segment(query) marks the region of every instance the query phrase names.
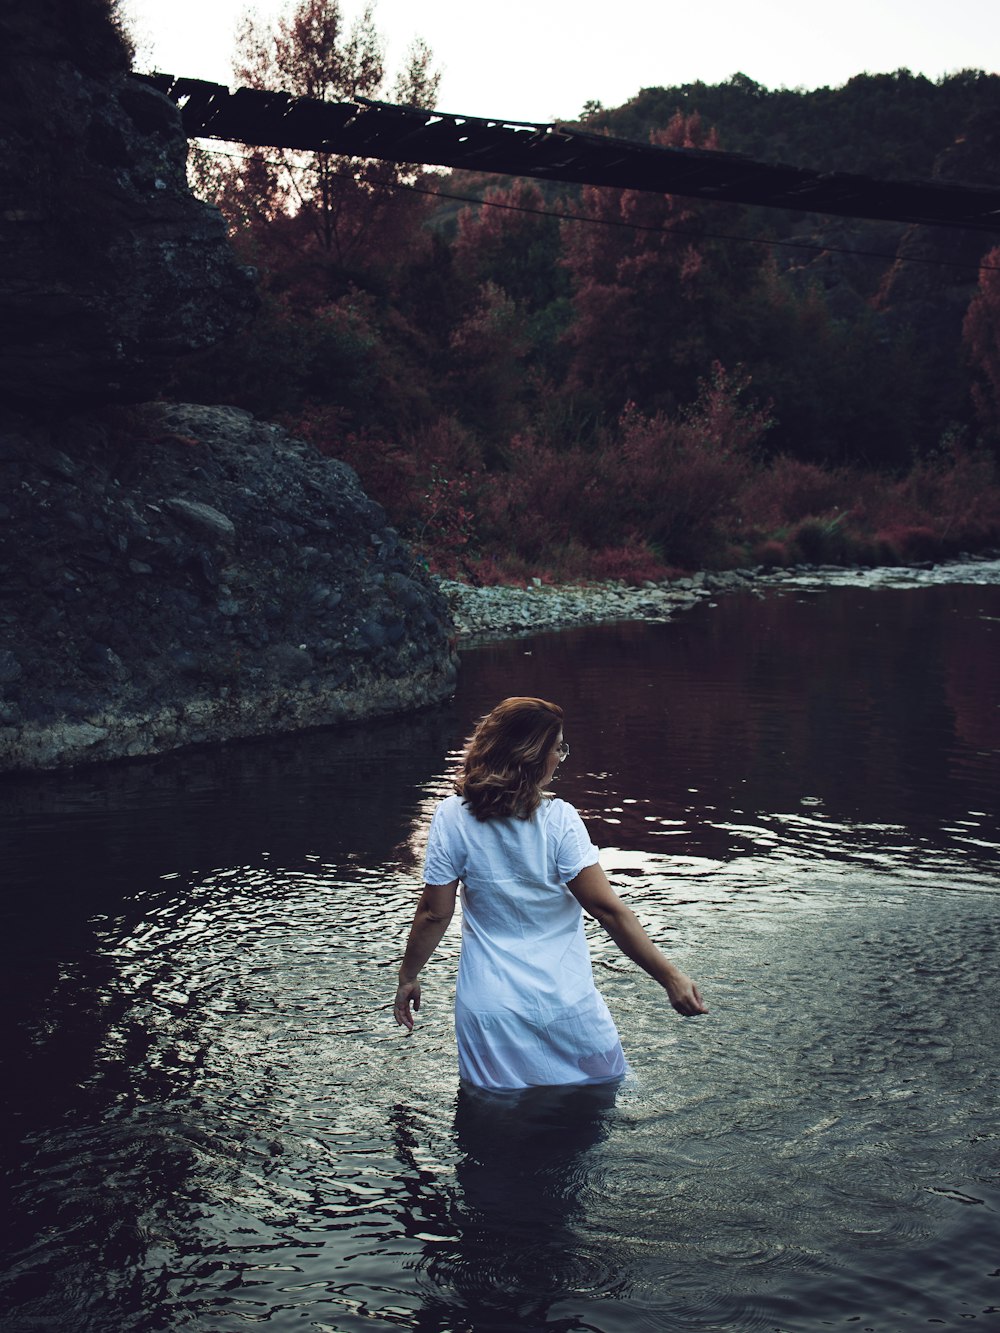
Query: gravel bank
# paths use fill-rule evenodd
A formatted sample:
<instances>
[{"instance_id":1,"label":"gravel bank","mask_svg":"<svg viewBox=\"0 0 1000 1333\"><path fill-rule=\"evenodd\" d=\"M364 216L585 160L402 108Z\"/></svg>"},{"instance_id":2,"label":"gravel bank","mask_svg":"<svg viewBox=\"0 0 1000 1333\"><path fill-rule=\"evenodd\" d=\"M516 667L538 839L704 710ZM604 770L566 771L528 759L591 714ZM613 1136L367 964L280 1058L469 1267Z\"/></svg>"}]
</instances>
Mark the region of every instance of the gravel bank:
<instances>
[{"instance_id":1,"label":"gravel bank","mask_svg":"<svg viewBox=\"0 0 1000 1333\"><path fill-rule=\"evenodd\" d=\"M742 570L708 574L700 573L680 579L634 587L618 582L587 585L547 585L536 579L527 588L508 586L477 587L446 580L439 581L439 588L450 607L461 647L548 630L556 630L580 625L629 620L663 621L715 593L755 586L755 571Z\"/></svg>"},{"instance_id":2,"label":"gravel bank","mask_svg":"<svg viewBox=\"0 0 1000 1333\"><path fill-rule=\"evenodd\" d=\"M661 622L703 600L738 591L750 591L762 596L767 588L795 588L816 591L832 587L904 588L946 583L1000 584L1000 559L993 553L980 556L964 555L954 562L905 568L891 567L849 569L833 566L802 566L774 571L755 568L703 573L635 588L621 583L582 585L546 585L537 580L527 587L477 587L441 579L438 586L451 610L460 647L582 625L629 620Z\"/></svg>"}]
</instances>

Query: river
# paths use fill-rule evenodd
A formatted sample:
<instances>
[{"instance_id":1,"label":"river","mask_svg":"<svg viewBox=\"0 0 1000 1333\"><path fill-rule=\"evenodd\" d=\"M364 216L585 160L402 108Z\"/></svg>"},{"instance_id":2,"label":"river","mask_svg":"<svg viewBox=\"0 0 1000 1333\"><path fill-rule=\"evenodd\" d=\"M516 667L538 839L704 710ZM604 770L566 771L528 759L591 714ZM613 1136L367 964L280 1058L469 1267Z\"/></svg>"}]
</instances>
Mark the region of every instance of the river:
<instances>
[{"instance_id":1,"label":"river","mask_svg":"<svg viewBox=\"0 0 1000 1333\"><path fill-rule=\"evenodd\" d=\"M274 1333L712 1330L729 1333L991 1327L1000 1319L1000 1144L996 1076L1000 870L1000 585L943 584L917 588L774 588L707 601L667 624L622 624L537 636L466 651L454 701L407 719L3 782L0 793L4 864L4 1270L0 1288L4 1333L240 1332L262 1324ZM556 789L581 809L612 880L662 947L701 984L711 1014L683 1021L595 927L590 933L597 980L617 1021L633 1072L614 1099L538 1092L511 1105L459 1092L450 1022L458 923L429 964L417 1030L408 1038L390 1020L394 973L412 911L427 823L472 721L509 693L541 694L563 704L570 751Z\"/></svg>"}]
</instances>

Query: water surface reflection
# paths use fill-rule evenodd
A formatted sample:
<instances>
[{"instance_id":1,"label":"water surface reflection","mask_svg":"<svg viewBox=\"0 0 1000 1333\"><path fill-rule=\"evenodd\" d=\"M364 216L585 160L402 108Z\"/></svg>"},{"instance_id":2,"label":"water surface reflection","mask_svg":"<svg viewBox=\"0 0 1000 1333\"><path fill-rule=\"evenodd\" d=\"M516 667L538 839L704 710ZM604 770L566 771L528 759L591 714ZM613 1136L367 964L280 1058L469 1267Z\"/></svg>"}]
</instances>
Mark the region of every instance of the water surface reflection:
<instances>
[{"instance_id":1,"label":"water surface reflection","mask_svg":"<svg viewBox=\"0 0 1000 1333\"><path fill-rule=\"evenodd\" d=\"M801 1333L844 1324L885 1333L997 1317L998 1125L994 1062L997 1000L998 589L945 587L898 593L846 591L735 598L659 627L618 626L479 649L466 656L456 701L414 719L0 785L7 882L3 974L9 1021L4 1030L5 1330L128 1333L165 1328L315 1330L765 1330ZM454 752L474 719L506 692L542 693L565 704L572 750L560 791L583 808L612 877L658 941L703 983L713 1014L684 1024L595 930L594 964L636 1074L609 1105L538 1095L495 1106L459 1090L449 1015L458 939L452 930L431 965L418 1034L406 1039L390 1023L391 980L407 929L424 833Z\"/></svg>"}]
</instances>

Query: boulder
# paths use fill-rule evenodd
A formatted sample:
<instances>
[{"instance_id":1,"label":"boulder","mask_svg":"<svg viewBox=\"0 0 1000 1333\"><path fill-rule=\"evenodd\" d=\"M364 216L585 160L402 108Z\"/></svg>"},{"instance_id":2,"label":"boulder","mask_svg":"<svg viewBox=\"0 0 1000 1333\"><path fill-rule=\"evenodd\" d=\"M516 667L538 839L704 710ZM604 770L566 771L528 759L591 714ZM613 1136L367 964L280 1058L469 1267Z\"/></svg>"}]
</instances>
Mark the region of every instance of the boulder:
<instances>
[{"instance_id":1,"label":"boulder","mask_svg":"<svg viewBox=\"0 0 1000 1333\"><path fill-rule=\"evenodd\" d=\"M27 418L0 419L0 491L6 512L0 531L0 771L52 768L167 751L188 745L366 719L439 702L453 691L456 673L452 618L441 593L346 466L237 408L154 404L68 417L41 430Z\"/></svg>"}]
</instances>

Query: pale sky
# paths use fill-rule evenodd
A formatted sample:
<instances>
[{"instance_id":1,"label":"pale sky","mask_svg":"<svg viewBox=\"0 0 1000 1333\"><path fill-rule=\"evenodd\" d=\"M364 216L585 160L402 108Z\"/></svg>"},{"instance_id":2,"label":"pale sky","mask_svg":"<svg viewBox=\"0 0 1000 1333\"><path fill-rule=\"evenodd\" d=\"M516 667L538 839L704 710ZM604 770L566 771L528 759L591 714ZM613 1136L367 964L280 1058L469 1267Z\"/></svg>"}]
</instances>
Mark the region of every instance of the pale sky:
<instances>
[{"instance_id":1,"label":"pale sky","mask_svg":"<svg viewBox=\"0 0 1000 1333\"><path fill-rule=\"evenodd\" d=\"M661 0L486 0L374 0L375 25L385 40L388 68L394 74L414 36L426 40L442 76L437 108L446 112L536 122L576 118L588 99L617 107L645 87L695 82L717 83L740 71L768 88L840 86L858 72L884 73L904 67L933 79L968 67L1000 73L1000 14L995 0L846 0L835 5L786 0L690 0L672 6ZM246 0L122 0L138 46L137 67L231 84L236 19L248 8ZM282 11L280 0L259 0L253 7L262 20ZM342 12L350 20L362 9L361 0L342 0Z\"/></svg>"}]
</instances>

